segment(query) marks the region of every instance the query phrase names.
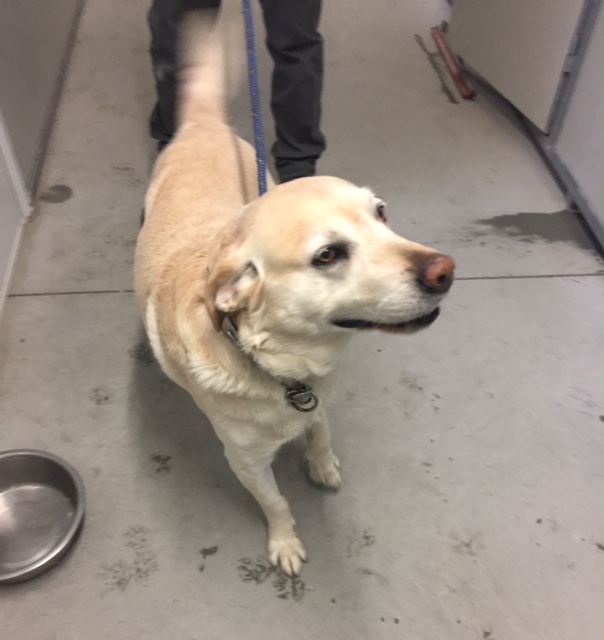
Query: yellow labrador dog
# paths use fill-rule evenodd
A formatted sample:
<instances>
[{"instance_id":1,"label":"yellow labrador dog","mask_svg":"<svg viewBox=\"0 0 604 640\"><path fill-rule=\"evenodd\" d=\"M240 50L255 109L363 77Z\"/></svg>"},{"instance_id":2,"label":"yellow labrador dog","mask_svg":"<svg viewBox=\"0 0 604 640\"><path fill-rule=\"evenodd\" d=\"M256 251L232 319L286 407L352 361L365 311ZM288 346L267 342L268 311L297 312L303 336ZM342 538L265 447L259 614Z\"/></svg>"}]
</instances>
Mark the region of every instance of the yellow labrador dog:
<instances>
[{"instance_id":1,"label":"yellow labrador dog","mask_svg":"<svg viewBox=\"0 0 604 640\"><path fill-rule=\"evenodd\" d=\"M384 203L369 190L334 177L303 178L271 188L263 197L255 198L257 173L255 151L226 124L222 50L217 32L199 45L183 75L179 131L158 159L145 202L145 219L137 245L135 270L136 292L152 350L167 375L189 393L212 422L234 473L260 504L268 523L268 550L270 561L290 575L299 573L307 551L296 534L291 510L276 484L270 464L281 445L305 433L307 437L306 461L312 481L333 490L340 486L340 464L331 447L325 402L339 356L351 337L361 330L380 330L406 334L428 327L439 315L439 304L453 282L454 261L434 250L398 236L387 226Z\"/></svg>"}]
</instances>

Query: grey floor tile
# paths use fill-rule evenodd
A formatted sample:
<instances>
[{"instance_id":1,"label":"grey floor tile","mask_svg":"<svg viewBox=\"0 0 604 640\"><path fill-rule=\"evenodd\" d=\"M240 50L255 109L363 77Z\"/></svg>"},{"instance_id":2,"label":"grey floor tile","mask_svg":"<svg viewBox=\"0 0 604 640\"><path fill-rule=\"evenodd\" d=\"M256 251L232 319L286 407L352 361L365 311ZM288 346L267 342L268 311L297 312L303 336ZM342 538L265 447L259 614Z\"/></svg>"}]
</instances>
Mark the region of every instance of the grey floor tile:
<instances>
[{"instance_id":1,"label":"grey floor tile","mask_svg":"<svg viewBox=\"0 0 604 640\"><path fill-rule=\"evenodd\" d=\"M417 3L396 8L389 2L374 3L370 19L362 3L349 3L349 14L344 22L339 5L326 6L325 19L327 65L325 87L324 121L329 145L320 167L321 171L371 186L389 204L389 217L394 228L413 239L441 247L459 257L459 276L483 276L596 272L601 266L581 225L566 216L568 223L556 240L546 238L550 227L556 227L568 205L539 156L514 117L491 96L481 93L475 102L449 102L434 71L415 38L419 35L430 52L436 50L428 30L443 18L437 3ZM536 224L530 231L523 226L529 216Z\"/></svg>"},{"instance_id":2,"label":"grey floor tile","mask_svg":"<svg viewBox=\"0 0 604 640\"><path fill-rule=\"evenodd\" d=\"M295 584L269 570L264 553L265 529L258 508L231 474L211 428L187 396L164 378L147 351L130 293L14 297L8 300L0 329L0 449L35 446L65 456L82 472L88 492L88 516L80 543L62 565L38 580L0 592L1 632L15 640L249 639L322 638L433 640L563 640L601 637L602 547L602 277L571 276L599 272L602 264L545 167L513 118L484 95L474 103L450 104L414 35L418 34L432 51L429 29L446 15L444 3L350 2L325 3L326 76L323 122L329 145L319 170L370 185L387 200L394 229L455 255L459 279L437 323L428 331L410 338L371 334L358 337L345 356L332 414L335 446L343 464L344 486L339 494L324 494L305 483L299 443L286 447L275 464L279 483L290 501L311 560ZM145 127L153 100L145 16L148 0L124 3L87 1L54 132L35 216L28 226L13 287L15 294L129 289L140 205L154 152ZM260 65L268 145L274 138L268 105L269 59L261 44L261 20L257 18ZM251 135L246 88L240 88L233 106L233 122L247 139ZM513 275L511 279L463 280Z\"/></svg>"},{"instance_id":3,"label":"grey floor tile","mask_svg":"<svg viewBox=\"0 0 604 640\"><path fill-rule=\"evenodd\" d=\"M130 288L132 280L132 255L149 172L155 151L148 135L147 121L153 104L153 89L148 52L148 39L145 12L149 2L138 0L126 3L87 2L85 6L49 148L35 213L26 230L11 290L20 293L117 289ZM69 187L60 194L68 199L61 202L46 202L54 199L53 187L58 185Z\"/></svg>"},{"instance_id":4,"label":"grey floor tile","mask_svg":"<svg viewBox=\"0 0 604 640\"><path fill-rule=\"evenodd\" d=\"M292 506L311 558L298 582L285 581L266 569L264 526L256 506L232 476L212 431L187 396L164 379L140 342L140 329L131 296L124 294L13 298L9 302L1 333L0 447L37 446L65 456L82 471L88 490L88 519L78 547L60 567L34 582L2 591L0 613L6 633L18 640L49 638L203 638L330 637L464 640L483 637L561 640L597 637L602 538L601 507L601 281L598 277L457 282L438 322L426 332L410 338L371 334L358 337L346 356L332 415L335 445L344 468L344 487L338 495L325 494L307 485L300 469L301 446L287 446L276 463L277 477Z\"/></svg>"},{"instance_id":5,"label":"grey floor tile","mask_svg":"<svg viewBox=\"0 0 604 640\"><path fill-rule=\"evenodd\" d=\"M541 228L556 226L556 215L568 206L532 145L512 118L483 95L474 103L449 103L440 89L439 81L414 37L421 33L430 49L429 28L444 15L441 7L419 5L398 12L390 21L381 18L393 9L386 0L376 3L372 10L379 19L366 20L366 9L361 2L348 3L345 21L338 6L326 6L323 26L326 42L324 125L329 147L318 169L371 186L388 202L393 227L410 237L455 253L460 263L459 274L467 277L528 274L593 273L601 266L577 222L551 243L535 232L526 237L501 222L501 216L518 216L522 233L523 216L540 214ZM113 8L119 12L119 21L105 3L88 2L83 16L47 160L36 213L27 228L12 287L14 293L116 290L130 289L133 250L149 169L155 153L146 129L153 98L145 14L148 3L138 0ZM268 148L275 136L269 106L270 60L259 36L258 50ZM249 104L245 85L236 92L232 122L245 138L251 139ZM56 185L65 186L56 202ZM257 15L259 35L263 24Z\"/></svg>"}]
</instances>

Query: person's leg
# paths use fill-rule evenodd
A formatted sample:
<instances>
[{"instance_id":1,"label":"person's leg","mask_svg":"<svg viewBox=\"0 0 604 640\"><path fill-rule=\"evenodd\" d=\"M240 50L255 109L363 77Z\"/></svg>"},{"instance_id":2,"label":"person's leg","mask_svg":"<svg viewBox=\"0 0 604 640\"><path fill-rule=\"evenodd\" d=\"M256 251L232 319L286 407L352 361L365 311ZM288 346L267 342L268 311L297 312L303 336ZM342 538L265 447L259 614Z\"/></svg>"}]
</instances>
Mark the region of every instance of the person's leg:
<instances>
[{"instance_id":1,"label":"person's leg","mask_svg":"<svg viewBox=\"0 0 604 640\"><path fill-rule=\"evenodd\" d=\"M178 42L180 21L184 13L189 10L205 8L218 8L221 0L153 0L148 16L148 21L151 34L151 45L150 50L157 94L157 102L152 113L150 123L150 135L157 140L160 149L168 143L174 134L176 126L176 107L178 63Z\"/></svg>"},{"instance_id":2,"label":"person's leg","mask_svg":"<svg viewBox=\"0 0 604 640\"><path fill-rule=\"evenodd\" d=\"M316 162L325 148L325 140L320 128L322 83L323 79L323 40L318 30L321 7L321 0L260 0L267 34L267 46L274 63L272 86L271 106L275 122L277 138L272 150L278 175L281 182L314 174Z\"/></svg>"}]
</instances>

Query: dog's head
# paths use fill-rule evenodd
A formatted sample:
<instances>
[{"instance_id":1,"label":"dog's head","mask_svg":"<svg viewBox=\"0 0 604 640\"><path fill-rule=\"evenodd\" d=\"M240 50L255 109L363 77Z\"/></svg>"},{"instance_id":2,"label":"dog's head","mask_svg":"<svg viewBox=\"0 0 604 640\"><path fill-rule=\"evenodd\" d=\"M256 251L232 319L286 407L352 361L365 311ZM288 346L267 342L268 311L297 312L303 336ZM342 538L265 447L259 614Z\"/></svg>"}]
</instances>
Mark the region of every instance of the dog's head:
<instances>
[{"instance_id":1,"label":"dog's head","mask_svg":"<svg viewBox=\"0 0 604 640\"><path fill-rule=\"evenodd\" d=\"M385 204L369 190L335 178L318 177L301 179L281 185L249 205L242 215L224 233L221 244L211 258L204 297L215 328L220 329L225 314L239 316L248 328L248 338L257 349L267 335L284 335L310 340L361 329L378 329L393 332L413 332L430 325L439 314L438 305L452 284L455 265L452 259L424 246L399 237L387 226Z\"/></svg>"}]
</instances>

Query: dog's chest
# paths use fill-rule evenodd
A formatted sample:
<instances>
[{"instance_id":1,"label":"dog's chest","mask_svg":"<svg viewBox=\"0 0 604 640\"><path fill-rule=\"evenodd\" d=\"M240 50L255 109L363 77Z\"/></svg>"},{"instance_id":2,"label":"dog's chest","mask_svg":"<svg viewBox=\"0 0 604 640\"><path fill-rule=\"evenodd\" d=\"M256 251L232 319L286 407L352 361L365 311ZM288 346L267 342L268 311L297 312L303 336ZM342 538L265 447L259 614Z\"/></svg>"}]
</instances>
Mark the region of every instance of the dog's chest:
<instances>
[{"instance_id":1,"label":"dog's chest","mask_svg":"<svg viewBox=\"0 0 604 640\"><path fill-rule=\"evenodd\" d=\"M284 441L292 440L296 438L306 431L312 424L315 418L314 412L303 413L298 411L287 405L279 409L278 415L274 416L269 425L267 426L275 437Z\"/></svg>"},{"instance_id":2,"label":"dog's chest","mask_svg":"<svg viewBox=\"0 0 604 640\"><path fill-rule=\"evenodd\" d=\"M203 402L198 402L209 418L218 432L226 430L230 439L245 445L264 440L273 443L285 443L302 435L318 418L317 410L310 412L301 412L287 404L283 395L269 399L256 399L228 396L204 396Z\"/></svg>"}]
</instances>

